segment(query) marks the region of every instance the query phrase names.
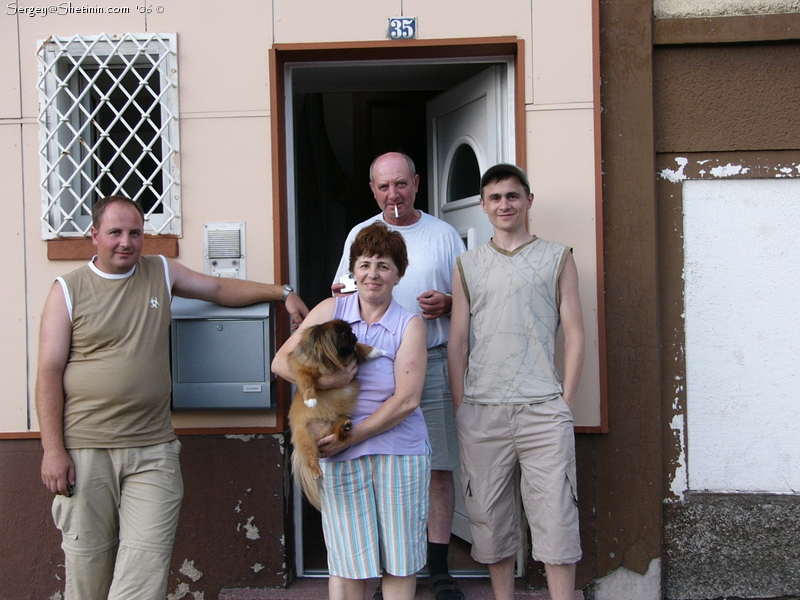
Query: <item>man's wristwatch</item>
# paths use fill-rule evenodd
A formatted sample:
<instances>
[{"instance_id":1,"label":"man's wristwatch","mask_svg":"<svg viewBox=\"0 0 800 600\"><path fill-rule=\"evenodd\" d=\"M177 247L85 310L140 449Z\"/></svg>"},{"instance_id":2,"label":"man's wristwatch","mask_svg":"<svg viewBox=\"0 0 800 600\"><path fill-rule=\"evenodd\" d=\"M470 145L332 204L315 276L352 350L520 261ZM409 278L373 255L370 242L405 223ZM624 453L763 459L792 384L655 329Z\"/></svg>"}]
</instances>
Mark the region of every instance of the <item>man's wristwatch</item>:
<instances>
[{"instance_id":1,"label":"man's wristwatch","mask_svg":"<svg viewBox=\"0 0 800 600\"><path fill-rule=\"evenodd\" d=\"M284 291L280 299L280 300L284 304L287 299L289 295L290 294L294 292L293 288L287 284L287 285L282 286L284 287Z\"/></svg>"}]
</instances>

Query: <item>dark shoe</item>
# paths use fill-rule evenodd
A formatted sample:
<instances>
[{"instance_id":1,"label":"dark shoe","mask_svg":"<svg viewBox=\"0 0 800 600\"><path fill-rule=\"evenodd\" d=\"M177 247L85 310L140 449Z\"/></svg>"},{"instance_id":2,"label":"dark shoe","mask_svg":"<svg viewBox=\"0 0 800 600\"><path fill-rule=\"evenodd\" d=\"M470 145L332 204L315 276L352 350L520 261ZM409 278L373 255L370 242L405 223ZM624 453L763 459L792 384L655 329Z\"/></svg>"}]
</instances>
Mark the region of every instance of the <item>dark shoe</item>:
<instances>
[{"instance_id":1,"label":"dark shoe","mask_svg":"<svg viewBox=\"0 0 800 600\"><path fill-rule=\"evenodd\" d=\"M382 589L381 583L379 580L378 586L375 591L373 595L373 600L383 600Z\"/></svg>"},{"instance_id":2,"label":"dark shoe","mask_svg":"<svg viewBox=\"0 0 800 600\"><path fill-rule=\"evenodd\" d=\"M459 589L454 579L447 573L441 573L431 578L429 584L432 592L436 600L464 600L464 595Z\"/></svg>"}]
</instances>

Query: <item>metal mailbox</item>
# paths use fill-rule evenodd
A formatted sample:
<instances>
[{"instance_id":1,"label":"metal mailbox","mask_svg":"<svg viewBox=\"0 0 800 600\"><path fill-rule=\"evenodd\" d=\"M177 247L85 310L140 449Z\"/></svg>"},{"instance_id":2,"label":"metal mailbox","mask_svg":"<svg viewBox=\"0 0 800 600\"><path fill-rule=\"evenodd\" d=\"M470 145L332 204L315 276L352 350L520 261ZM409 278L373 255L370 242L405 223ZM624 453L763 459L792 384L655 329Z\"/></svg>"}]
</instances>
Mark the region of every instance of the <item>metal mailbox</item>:
<instances>
[{"instance_id":1,"label":"metal mailbox","mask_svg":"<svg viewBox=\"0 0 800 600\"><path fill-rule=\"evenodd\" d=\"M198 300L175 297L172 302L171 344L172 376L172 410L267 409L275 407L275 378L269 369L274 352L274 321L271 317L271 303L262 303L236 308L226 307Z\"/></svg>"}]
</instances>

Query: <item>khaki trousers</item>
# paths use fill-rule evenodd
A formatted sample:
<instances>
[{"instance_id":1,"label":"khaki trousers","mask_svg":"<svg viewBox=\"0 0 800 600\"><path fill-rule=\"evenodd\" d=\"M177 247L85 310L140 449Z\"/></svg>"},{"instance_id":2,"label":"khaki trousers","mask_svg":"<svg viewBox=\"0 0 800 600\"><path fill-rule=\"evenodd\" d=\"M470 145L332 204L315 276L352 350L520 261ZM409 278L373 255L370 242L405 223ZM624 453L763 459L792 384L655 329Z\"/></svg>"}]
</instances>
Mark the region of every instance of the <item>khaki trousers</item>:
<instances>
[{"instance_id":1,"label":"khaki trousers","mask_svg":"<svg viewBox=\"0 0 800 600\"><path fill-rule=\"evenodd\" d=\"M73 497L56 496L53 505L53 517L62 534L62 545L66 561L66 600L162 600L166 597L167 580L183 490L179 458L181 444L177 439L171 442L143 447L112 449L74 449L69 451L75 465L76 481Z\"/></svg>"}]
</instances>

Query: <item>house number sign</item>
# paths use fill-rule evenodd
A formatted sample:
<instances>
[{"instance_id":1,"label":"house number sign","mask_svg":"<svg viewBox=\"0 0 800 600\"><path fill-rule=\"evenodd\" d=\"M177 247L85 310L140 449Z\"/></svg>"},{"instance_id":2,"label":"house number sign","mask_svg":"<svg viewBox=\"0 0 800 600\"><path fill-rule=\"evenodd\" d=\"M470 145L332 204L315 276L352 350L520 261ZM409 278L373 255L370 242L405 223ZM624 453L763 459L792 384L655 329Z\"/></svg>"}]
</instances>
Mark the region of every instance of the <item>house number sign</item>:
<instances>
[{"instance_id":1,"label":"house number sign","mask_svg":"<svg viewBox=\"0 0 800 600\"><path fill-rule=\"evenodd\" d=\"M391 39L414 39L417 35L417 21L416 17L396 17L388 19L388 37Z\"/></svg>"}]
</instances>

